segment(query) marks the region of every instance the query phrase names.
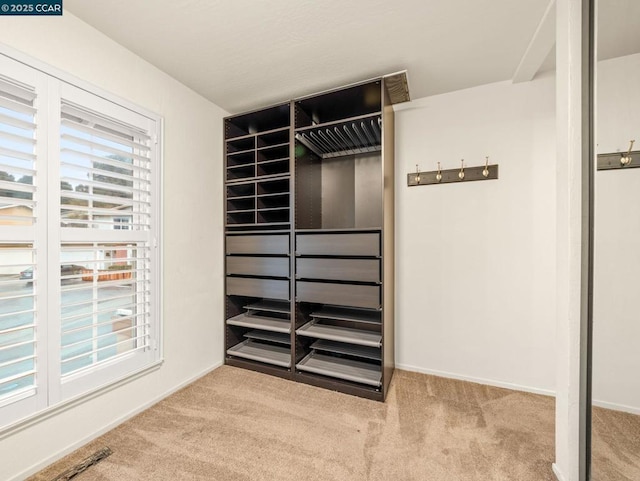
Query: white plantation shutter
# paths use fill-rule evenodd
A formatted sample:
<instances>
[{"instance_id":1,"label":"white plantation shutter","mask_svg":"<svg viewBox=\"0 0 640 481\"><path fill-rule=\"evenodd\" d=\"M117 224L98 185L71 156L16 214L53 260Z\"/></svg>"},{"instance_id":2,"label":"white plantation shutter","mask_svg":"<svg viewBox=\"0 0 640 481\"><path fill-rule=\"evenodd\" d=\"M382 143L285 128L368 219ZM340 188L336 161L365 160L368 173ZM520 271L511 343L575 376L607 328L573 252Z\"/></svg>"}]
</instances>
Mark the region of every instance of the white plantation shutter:
<instances>
[{"instance_id":1,"label":"white plantation shutter","mask_svg":"<svg viewBox=\"0 0 640 481\"><path fill-rule=\"evenodd\" d=\"M128 219L128 227L133 230L146 230L150 229L151 165L149 156L151 151L149 135L144 131L100 117L89 111L63 101L61 111L61 210L62 226L104 229L114 229L114 224L123 222L115 219Z\"/></svg>"},{"instance_id":2,"label":"white plantation shutter","mask_svg":"<svg viewBox=\"0 0 640 481\"><path fill-rule=\"evenodd\" d=\"M88 86L82 89L0 54L0 429L25 418L146 369L160 360L159 257L160 211L160 158L156 142L160 118L121 101L110 101L106 93L94 94Z\"/></svg>"},{"instance_id":3,"label":"white plantation shutter","mask_svg":"<svg viewBox=\"0 0 640 481\"><path fill-rule=\"evenodd\" d=\"M61 266L61 373L65 376L87 367L111 360L115 357L149 349L151 324L150 319L150 247L145 243L81 243L62 245L61 257L65 260Z\"/></svg>"},{"instance_id":4,"label":"white plantation shutter","mask_svg":"<svg viewBox=\"0 0 640 481\"><path fill-rule=\"evenodd\" d=\"M35 291L33 286L34 262L35 254L32 244L7 244L0 244L0 406L3 401L26 392L34 392L36 387L36 312ZM28 275L28 280L20 279ZM22 277L21 272L25 273Z\"/></svg>"},{"instance_id":5,"label":"white plantation shutter","mask_svg":"<svg viewBox=\"0 0 640 481\"><path fill-rule=\"evenodd\" d=\"M97 385L124 371L141 366L153 357L152 340L158 330L152 319L154 285L152 277L154 230L153 206L155 133L149 119L99 98L89 97L85 92L64 84L60 107L60 297L60 373L62 381L62 398L74 395L88 383Z\"/></svg>"},{"instance_id":6,"label":"white plantation shutter","mask_svg":"<svg viewBox=\"0 0 640 481\"><path fill-rule=\"evenodd\" d=\"M34 196L35 188L33 184L36 156L35 148L36 144L36 109L35 104L36 96L35 89L26 85L22 85L0 76L0 225L16 224L21 225L31 225L34 220Z\"/></svg>"},{"instance_id":7,"label":"white plantation shutter","mask_svg":"<svg viewBox=\"0 0 640 481\"><path fill-rule=\"evenodd\" d=\"M36 220L43 216L38 204L47 189L37 187L38 179L46 178L46 166L38 163L38 155L45 151L39 139L44 133L40 126L47 110L42 108L39 96L44 90L44 84L37 71L0 56L0 149L0 418L12 422L45 406L47 393L47 363L46 328L43 324L45 318L46 292L40 277L46 270L46 257L44 253L46 242L46 223L36 225Z\"/></svg>"}]
</instances>

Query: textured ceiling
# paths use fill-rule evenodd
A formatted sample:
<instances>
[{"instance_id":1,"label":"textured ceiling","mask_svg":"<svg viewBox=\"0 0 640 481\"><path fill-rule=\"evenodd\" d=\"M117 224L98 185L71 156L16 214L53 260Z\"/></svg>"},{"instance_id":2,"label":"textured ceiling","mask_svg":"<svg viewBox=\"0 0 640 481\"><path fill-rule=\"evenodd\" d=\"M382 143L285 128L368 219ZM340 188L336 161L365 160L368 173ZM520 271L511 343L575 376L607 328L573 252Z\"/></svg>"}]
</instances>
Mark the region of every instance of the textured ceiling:
<instances>
[{"instance_id":1,"label":"textured ceiling","mask_svg":"<svg viewBox=\"0 0 640 481\"><path fill-rule=\"evenodd\" d=\"M99 2L83 0L64 0L66 9L231 113L257 108L307 94L407 68L412 99L512 78L550 0L174 0L103 0ZM640 52L640 0L599 0L598 58L603 59ZM553 50L540 70L553 70L555 57Z\"/></svg>"},{"instance_id":2,"label":"textured ceiling","mask_svg":"<svg viewBox=\"0 0 640 481\"><path fill-rule=\"evenodd\" d=\"M186 0L65 0L65 9L88 23L225 109L233 113L263 106L306 94L407 68L412 99L511 78L535 31L549 0Z\"/></svg>"}]
</instances>

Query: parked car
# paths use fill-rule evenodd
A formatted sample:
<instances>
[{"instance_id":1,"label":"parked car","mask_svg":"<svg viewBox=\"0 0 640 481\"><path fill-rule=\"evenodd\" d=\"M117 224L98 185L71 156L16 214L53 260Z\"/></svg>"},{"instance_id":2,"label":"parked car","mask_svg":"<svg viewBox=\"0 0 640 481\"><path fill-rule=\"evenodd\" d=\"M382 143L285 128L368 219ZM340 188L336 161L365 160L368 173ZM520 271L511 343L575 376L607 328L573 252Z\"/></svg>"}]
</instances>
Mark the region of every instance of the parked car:
<instances>
[{"instance_id":1,"label":"parked car","mask_svg":"<svg viewBox=\"0 0 640 481\"><path fill-rule=\"evenodd\" d=\"M82 274L85 268L83 266L72 264L61 264L61 276L66 276ZM33 269L34 268L30 267L20 272L20 280L27 280L27 286L32 285L33 275Z\"/></svg>"}]
</instances>

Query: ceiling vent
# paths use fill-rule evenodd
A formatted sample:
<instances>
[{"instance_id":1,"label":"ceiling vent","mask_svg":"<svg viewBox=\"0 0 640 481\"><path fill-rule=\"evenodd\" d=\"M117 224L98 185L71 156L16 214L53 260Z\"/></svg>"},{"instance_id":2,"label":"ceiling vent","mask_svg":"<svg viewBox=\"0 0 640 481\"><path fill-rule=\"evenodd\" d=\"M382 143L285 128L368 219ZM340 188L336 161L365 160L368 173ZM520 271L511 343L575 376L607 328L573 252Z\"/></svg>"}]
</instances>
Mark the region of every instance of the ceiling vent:
<instances>
[{"instance_id":1,"label":"ceiling vent","mask_svg":"<svg viewBox=\"0 0 640 481\"><path fill-rule=\"evenodd\" d=\"M390 99L391 103L395 104L409 101L410 99L407 75L407 70L390 74L383 77Z\"/></svg>"}]
</instances>

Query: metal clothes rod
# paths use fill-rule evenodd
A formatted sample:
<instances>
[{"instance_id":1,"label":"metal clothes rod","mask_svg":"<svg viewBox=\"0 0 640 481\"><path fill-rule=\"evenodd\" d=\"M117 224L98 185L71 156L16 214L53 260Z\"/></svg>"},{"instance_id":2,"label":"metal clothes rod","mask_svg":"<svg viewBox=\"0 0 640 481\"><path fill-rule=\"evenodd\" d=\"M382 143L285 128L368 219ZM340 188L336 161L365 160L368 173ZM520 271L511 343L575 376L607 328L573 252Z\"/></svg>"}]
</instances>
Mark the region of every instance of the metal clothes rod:
<instances>
[{"instance_id":1,"label":"metal clothes rod","mask_svg":"<svg viewBox=\"0 0 640 481\"><path fill-rule=\"evenodd\" d=\"M373 117L342 122L335 125L312 128L306 128L302 131L296 133L296 139L306 146L317 155L323 158L328 158L377 151L381 150L381 118L378 114Z\"/></svg>"}]
</instances>

